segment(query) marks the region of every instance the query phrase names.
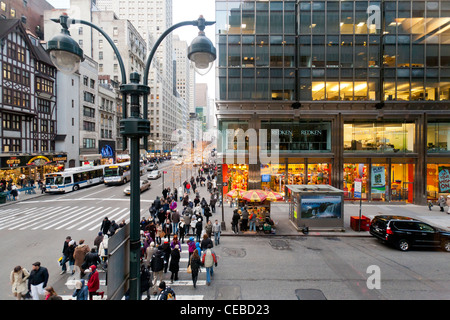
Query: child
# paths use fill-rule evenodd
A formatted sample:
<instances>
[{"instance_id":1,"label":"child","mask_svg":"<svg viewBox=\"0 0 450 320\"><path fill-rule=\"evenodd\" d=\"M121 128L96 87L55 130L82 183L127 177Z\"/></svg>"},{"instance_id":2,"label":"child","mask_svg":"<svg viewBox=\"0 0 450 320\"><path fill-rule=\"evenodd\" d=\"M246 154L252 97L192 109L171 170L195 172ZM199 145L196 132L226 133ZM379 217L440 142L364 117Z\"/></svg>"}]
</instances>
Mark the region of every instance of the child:
<instances>
[{"instance_id":1,"label":"child","mask_svg":"<svg viewBox=\"0 0 450 320\"><path fill-rule=\"evenodd\" d=\"M428 202L428 207L430 211L432 210L431 207L432 209L433 205L430 199Z\"/></svg>"}]
</instances>

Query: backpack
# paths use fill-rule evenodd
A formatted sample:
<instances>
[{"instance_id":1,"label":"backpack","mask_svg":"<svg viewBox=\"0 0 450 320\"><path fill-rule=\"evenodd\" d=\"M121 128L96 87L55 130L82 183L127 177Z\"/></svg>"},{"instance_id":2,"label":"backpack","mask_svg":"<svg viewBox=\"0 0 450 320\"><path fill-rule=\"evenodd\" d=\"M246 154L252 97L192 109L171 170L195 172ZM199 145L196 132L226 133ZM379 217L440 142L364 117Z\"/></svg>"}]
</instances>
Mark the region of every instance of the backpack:
<instances>
[{"instance_id":1,"label":"backpack","mask_svg":"<svg viewBox=\"0 0 450 320\"><path fill-rule=\"evenodd\" d=\"M174 291L169 287L167 289L166 287L167 295L167 300L176 300L176 296Z\"/></svg>"}]
</instances>

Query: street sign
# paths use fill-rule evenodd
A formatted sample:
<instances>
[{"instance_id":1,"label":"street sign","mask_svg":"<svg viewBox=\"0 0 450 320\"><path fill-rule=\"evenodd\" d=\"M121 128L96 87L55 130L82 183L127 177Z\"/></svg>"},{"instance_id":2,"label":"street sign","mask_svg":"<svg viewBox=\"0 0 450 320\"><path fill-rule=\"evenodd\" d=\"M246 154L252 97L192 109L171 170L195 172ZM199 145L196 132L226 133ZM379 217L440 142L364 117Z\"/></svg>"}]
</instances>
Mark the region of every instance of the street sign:
<instances>
[{"instance_id":1,"label":"street sign","mask_svg":"<svg viewBox=\"0 0 450 320\"><path fill-rule=\"evenodd\" d=\"M354 184L354 197L357 198L361 198L362 184L362 180L360 179L355 179Z\"/></svg>"},{"instance_id":2,"label":"street sign","mask_svg":"<svg viewBox=\"0 0 450 320\"><path fill-rule=\"evenodd\" d=\"M163 171L164 174L167 174L167 171Z\"/></svg>"}]
</instances>

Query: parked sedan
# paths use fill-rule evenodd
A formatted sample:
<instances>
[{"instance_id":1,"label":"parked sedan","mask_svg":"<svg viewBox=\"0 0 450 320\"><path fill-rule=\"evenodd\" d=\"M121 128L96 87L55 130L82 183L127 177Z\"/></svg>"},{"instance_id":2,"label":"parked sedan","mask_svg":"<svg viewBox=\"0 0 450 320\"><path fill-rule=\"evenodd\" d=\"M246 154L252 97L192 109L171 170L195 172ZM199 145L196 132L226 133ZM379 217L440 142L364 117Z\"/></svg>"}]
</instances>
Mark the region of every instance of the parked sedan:
<instances>
[{"instance_id":1,"label":"parked sedan","mask_svg":"<svg viewBox=\"0 0 450 320\"><path fill-rule=\"evenodd\" d=\"M154 170L150 172L147 176L148 179L153 179L151 180L157 179L161 177L161 172L158 170Z\"/></svg>"},{"instance_id":2,"label":"parked sedan","mask_svg":"<svg viewBox=\"0 0 450 320\"><path fill-rule=\"evenodd\" d=\"M392 244L402 251L407 251L413 246L425 246L440 247L445 251L450 252L450 231L438 228L416 219L402 216L378 215L380 216L375 216L370 225L370 234L384 242Z\"/></svg>"},{"instance_id":3,"label":"parked sedan","mask_svg":"<svg viewBox=\"0 0 450 320\"><path fill-rule=\"evenodd\" d=\"M147 180L140 180L140 192L142 192L146 190L150 189L151 185L151 182ZM131 191L131 184L129 184L124 190L124 194L126 195L130 195Z\"/></svg>"}]
</instances>

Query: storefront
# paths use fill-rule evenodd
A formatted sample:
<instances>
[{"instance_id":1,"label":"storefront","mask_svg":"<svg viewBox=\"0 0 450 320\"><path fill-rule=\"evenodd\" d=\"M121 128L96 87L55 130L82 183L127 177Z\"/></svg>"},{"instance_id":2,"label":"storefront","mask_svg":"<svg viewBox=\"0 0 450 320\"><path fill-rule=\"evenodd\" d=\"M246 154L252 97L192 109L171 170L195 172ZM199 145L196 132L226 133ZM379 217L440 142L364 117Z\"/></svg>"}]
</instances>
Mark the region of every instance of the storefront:
<instances>
[{"instance_id":1,"label":"storefront","mask_svg":"<svg viewBox=\"0 0 450 320\"><path fill-rule=\"evenodd\" d=\"M411 157L399 158L380 158L375 157L371 158L358 158L346 159L343 168L343 175L344 179L343 188L345 200L360 200L354 197L354 183L356 179L361 180L361 196L362 200L375 201L405 202L410 203L414 203L414 185L415 165L416 159Z\"/></svg>"},{"instance_id":2,"label":"storefront","mask_svg":"<svg viewBox=\"0 0 450 320\"><path fill-rule=\"evenodd\" d=\"M223 175L223 181L227 181L227 187L225 187L224 192L235 189L246 190L248 189L248 182L249 166L244 164L234 164L228 165L224 164L222 165Z\"/></svg>"},{"instance_id":3,"label":"storefront","mask_svg":"<svg viewBox=\"0 0 450 320\"><path fill-rule=\"evenodd\" d=\"M7 181L11 181L20 186L24 186L31 180L36 181L43 179L45 174L64 170L67 159L67 154L63 153L61 154L50 154L36 155L0 157L0 179L4 179Z\"/></svg>"},{"instance_id":4,"label":"storefront","mask_svg":"<svg viewBox=\"0 0 450 320\"><path fill-rule=\"evenodd\" d=\"M427 185L427 199L429 200L436 201L442 194L445 198L450 192L450 157L445 158L428 158L426 177Z\"/></svg>"}]
</instances>

